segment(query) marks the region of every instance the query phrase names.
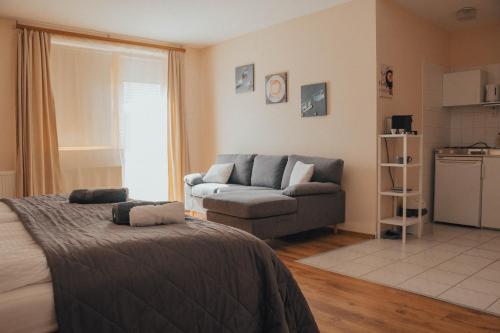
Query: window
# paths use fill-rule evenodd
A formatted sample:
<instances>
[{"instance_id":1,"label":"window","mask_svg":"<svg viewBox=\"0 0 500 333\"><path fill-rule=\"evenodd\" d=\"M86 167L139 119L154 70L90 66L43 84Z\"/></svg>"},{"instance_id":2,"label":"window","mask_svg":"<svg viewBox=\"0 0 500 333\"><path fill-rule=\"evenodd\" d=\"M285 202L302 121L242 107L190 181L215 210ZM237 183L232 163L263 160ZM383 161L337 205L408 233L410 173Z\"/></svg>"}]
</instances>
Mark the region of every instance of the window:
<instances>
[{"instance_id":1,"label":"window","mask_svg":"<svg viewBox=\"0 0 500 333\"><path fill-rule=\"evenodd\" d=\"M166 76L165 61L127 57L121 57L120 62L120 76L121 108L120 117L121 139L123 150L123 184L131 189L131 195L141 199L154 200L166 199L168 194L167 145L167 112L165 76Z\"/></svg>"},{"instance_id":2,"label":"window","mask_svg":"<svg viewBox=\"0 0 500 333\"><path fill-rule=\"evenodd\" d=\"M67 191L77 188L107 187L128 186L131 198L149 200L166 200L168 191L167 152L167 122L166 61L164 53L132 48L125 48L109 44L57 37L52 40L51 63L52 83L56 108L56 115L63 179Z\"/></svg>"}]
</instances>

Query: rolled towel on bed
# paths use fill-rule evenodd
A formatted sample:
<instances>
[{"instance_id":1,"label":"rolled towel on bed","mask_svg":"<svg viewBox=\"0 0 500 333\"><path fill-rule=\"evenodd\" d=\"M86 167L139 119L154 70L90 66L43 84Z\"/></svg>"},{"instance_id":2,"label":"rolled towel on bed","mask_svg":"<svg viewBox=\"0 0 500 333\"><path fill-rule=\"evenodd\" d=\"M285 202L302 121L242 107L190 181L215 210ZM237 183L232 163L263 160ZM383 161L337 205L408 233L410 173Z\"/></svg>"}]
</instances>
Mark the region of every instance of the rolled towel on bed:
<instances>
[{"instance_id":1,"label":"rolled towel on bed","mask_svg":"<svg viewBox=\"0 0 500 333\"><path fill-rule=\"evenodd\" d=\"M170 202L162 205L142 205L133 207L130 211L130 225L135 227L150 226L165 224L181 223L185 223L184 208L184 204L181 202Z\"/></svg>"},{"instance_id":2,"label":"rolled towel on bed","mask_svg":"<svg viewBox=\"0 0 500 333\"><path fill-rule=\"evenodd\" d=\"M97 189L93 190L85 189L79 189L72 191L69 197L69 203L88 204L95 204L112 203L123 202L127 201L128 197L128 188L119 188L115 189Z\"/></svg>"},{"instance_id":3,"label":"rolled towel on bed","mask_svg":"<svg viewBox=\"0 0 500 333\"><path fill-rule=\"evenodd\" d=\"M113 223L121 225L130 225L130 210L136 206L153 205L161 205L167 203L166 201L161 202L141 201L127 201L129 202L120 203L113 205L112 209L112 213Z\"/></svg>"}]
</instances>

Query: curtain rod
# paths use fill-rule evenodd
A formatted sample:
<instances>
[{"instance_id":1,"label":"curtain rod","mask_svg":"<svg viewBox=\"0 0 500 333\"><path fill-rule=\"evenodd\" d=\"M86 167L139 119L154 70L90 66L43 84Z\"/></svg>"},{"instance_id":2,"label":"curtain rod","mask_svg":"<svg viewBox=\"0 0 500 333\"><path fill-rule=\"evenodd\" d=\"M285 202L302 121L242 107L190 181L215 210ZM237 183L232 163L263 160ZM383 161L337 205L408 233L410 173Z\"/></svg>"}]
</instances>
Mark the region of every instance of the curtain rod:
<instances>
[{"instance_id":1,"label":"curtain rod","mask_svg":"<svg viewBox=\"0 0 500 333\"><path fill-rule=\"evenodd\" d=\"M21 24L16 22L16 29L24 29L40 31L49 33L54 34L75 37L91 39L103 41L119 43L161 49L171 51L185 52L186 50L184 48L165 45L157 43L142 41L129 40L125 39L106 36L101 36L92 34L75 32L50 28L35 26L31 25Z\"/></svg>"}]
</instances>

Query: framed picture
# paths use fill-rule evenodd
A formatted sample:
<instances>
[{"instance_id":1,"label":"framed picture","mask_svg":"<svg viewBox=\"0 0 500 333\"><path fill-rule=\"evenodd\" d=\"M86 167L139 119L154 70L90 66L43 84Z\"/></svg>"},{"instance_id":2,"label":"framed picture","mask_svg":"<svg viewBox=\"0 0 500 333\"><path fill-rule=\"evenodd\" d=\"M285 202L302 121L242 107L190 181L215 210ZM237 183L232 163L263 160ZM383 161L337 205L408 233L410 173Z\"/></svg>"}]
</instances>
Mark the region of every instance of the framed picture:
<instances>
[{"instance_id":1,"label":"framed picture","mask_svg":"<svg viewBox=\"0 0 500 333\"><path fill-rule=\"evenodd\" d=\"M266 104L275 104L280 103L287 102L287 73L279 73L277 74L273 74L265 76L265 84Z\"/></svg>"},{"instance_id":2,"label":"framed picture","mask_svg":"<svg viewBox=\"0 0 500 333\"><path fill-rule=\"evenodd\" d=\"M379 81L379 96L381 97L388 98L392 98L393 96L393 83L394 75L392 66L384 64L380 64Z\"/></svg>"},{"instance_id":3,"label":"framed picture","mask_svg":"<svg viewBox=\"0 0 500 333\"><path fill-rule=\"evenodd\" d=\"M241 66L235 68L235 89L237 94L242 93L254 91L254 64L249 64Z\"/></svg>"},{"instance_id":4,"label":"framed picture","mask_svg":"<svg viewBox=\"0 0 500 333\"><path fill-rule=\"evenodd\" d=\"M322 82L324 83L319 83L301 86L301 117L308 117L323 116L327 115L327 95L326 82Z\"/></svg>"}]
</instances>

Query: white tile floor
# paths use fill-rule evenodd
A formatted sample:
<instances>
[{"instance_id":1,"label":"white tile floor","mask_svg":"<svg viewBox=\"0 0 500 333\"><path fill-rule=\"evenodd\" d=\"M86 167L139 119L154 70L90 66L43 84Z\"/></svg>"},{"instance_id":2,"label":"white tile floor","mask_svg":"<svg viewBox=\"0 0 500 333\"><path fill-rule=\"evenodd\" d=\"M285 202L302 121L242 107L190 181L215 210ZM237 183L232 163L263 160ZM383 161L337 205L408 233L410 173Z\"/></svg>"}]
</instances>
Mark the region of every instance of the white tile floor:
<instances>
[{"instance_id":1,"label":"white tile floor","mask_svg":"<svg viewBox=\"0 0 500 333\"><path fill-rule=\"evenodd\" d=\"M410 236L404 246L400 240L376 239L330 251L311 257L299 260L298 262L326 270L405 290L494 314L500 315L500 231L483 230L438 224L428 224L425 229L424 236L420 239Z\"/></svg>"}]
</instances>

